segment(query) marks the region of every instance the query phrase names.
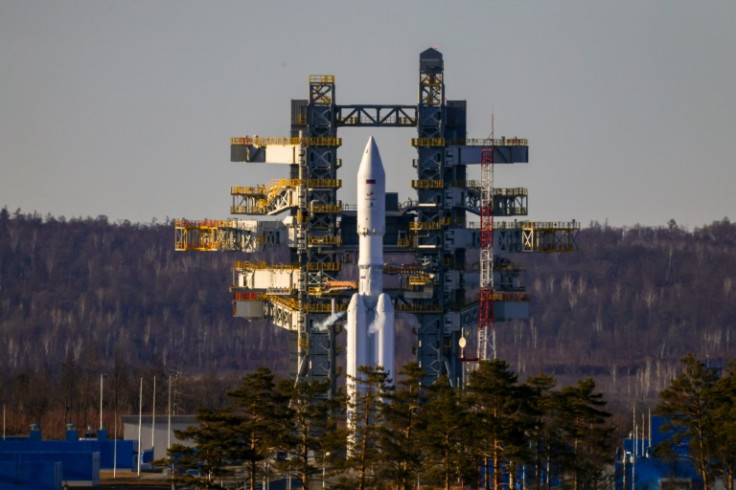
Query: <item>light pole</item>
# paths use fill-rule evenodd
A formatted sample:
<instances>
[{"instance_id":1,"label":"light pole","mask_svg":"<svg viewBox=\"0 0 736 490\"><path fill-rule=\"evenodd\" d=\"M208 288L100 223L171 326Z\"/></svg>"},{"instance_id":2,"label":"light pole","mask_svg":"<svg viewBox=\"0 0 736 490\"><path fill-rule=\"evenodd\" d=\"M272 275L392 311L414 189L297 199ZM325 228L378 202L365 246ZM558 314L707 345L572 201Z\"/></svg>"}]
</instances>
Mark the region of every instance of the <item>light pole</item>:
<instances>
[{"instance_id":1,"label":"light pole","mask_svg":"<svg viewBox=\"0 0 736 490\"><path fill-rule=\"evenodd\" d=\"M104 429L103 420L103 397L104 377L108 375L105 373L101 373L100 376L100 408L99 406L100 419L99 428L100 430Z\"/></svg>"},{"instance_id":2,"label":"light pole","mask_svg":"<svg viewBox=\"0 0 736 490\"><path fill-rule=\"evenodd\" d=\"M324 455L323 463L322 480L322 489L326 489L325 485L326 477L325 479L326 471L326 465L327 459L330 455L330 452L326 452Z\"/></svg>"}]
</instances>

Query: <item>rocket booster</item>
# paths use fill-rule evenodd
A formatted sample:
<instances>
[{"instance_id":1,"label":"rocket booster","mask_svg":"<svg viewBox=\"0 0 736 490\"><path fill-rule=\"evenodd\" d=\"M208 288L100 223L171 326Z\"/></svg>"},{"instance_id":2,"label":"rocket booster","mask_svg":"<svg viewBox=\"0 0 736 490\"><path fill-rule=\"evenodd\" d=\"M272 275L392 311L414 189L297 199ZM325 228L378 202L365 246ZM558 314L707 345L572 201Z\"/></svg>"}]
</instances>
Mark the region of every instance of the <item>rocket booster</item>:
<instances>
[{"instance_id":1,"label":"rocket booster","mask_svg":"<svg viewBox=\"0 0 736 490\"><path fill-rule=\"evenodd\" d=\"M384 371L394 376L394 309L389 295L383 292L383 238L385 231L385 174L379 152L372 136L368 141L362 156L357 175L357 231L359 239L359 255L358 259L359 279L358 291L351 299L348 309L346 330L347 334L347 360L346 371L349 376L356 377L358 366L383 367Z\"/></svg>"}]
</instances>

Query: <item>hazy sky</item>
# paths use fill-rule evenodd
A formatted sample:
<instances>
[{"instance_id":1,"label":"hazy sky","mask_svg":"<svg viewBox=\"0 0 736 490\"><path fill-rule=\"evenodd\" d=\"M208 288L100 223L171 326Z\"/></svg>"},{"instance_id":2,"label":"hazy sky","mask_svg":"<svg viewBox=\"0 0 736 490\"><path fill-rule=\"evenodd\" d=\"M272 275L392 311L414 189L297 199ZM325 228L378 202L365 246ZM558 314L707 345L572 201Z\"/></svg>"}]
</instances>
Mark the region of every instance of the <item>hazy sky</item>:
<instances>
[{"instance_id":1,"label":"hazy sky","mask_svg":"<svg viewBox=\"0 0 736 490\"><path fill-rule=\"evenodd\" d=\"M288 136L291 98L307 99L309 74L335 74L337 104L417 104L418 55L433 45L444 54L447 98L468 100L468 136L487 137L493 109L496 134L530 139L530 164L496 168L498 186L528 186L531 220L607 220L611 225L665 225L670 218L691 228L736 215L736 8L735 1L645 0L395 1L30 1L0 0L0 206L70 217L106 215L111 219L228 218L231 185L256 185L287 176L286 166L229 163L229 137L243 135ZM399 191L401 201L413 196L412 129L341 129L341 200L354 204L355 172L367 136L375 134L387 171L390 191Z\"/></svg>"}]
</instances>

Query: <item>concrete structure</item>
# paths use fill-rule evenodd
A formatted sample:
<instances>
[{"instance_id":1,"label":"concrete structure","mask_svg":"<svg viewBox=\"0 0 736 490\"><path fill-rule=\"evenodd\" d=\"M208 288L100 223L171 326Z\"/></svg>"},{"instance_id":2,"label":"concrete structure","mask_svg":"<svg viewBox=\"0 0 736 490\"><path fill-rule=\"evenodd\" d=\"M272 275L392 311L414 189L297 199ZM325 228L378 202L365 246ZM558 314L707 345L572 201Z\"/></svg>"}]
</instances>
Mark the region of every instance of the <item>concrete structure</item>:
<instances>
[{"instance_id":1,"label":"concrete structure","mask_svg":"<svg viewBox=\"0 0 736 490\"><path fill-rule=\"evenodd\" d=\"M155 419L150 415L142 415L141 420L141 444L142 452L153 449L152 459L156 460L166 457L170 434L172 444L181 444L187 446L195 446L191 442L178 439L174 432L198 424L194 415L179 415L171 416L171 433L168 429L168 415L156 415ZM137 453L139 419L138 415L121 416L125 440L135 441L133 452Z\"/></svg>"}]
</instances>

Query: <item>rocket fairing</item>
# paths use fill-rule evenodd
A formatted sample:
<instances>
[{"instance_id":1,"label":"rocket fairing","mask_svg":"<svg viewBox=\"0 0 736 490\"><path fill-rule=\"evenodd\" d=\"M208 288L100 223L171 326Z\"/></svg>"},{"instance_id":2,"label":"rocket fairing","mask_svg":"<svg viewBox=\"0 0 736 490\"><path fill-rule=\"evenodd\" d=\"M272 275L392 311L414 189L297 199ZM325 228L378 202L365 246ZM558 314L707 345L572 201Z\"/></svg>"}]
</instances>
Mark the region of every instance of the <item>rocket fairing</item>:
<instances>
[{"instance_id":1,"label":"rocket fairing","mask_svg":"<svg viewBox=\"0 0 736 490\"><path fill-rule=\"evenodd\" d=\"M361 160L357 176L357 231L359 239L359 255L358 259L359 279L358 292L352 296L348 309L346 330L347 336L347 352L346 371L348 376L357 377L359 366L382 367L392 378L394 373L394 309L389 295L383 292L383 238L385 231L385 174L379 152L373 137L368 140ZM352 396L355 388L353 383L348 379L348 394Z\"/></svg>"}]
</instances>

